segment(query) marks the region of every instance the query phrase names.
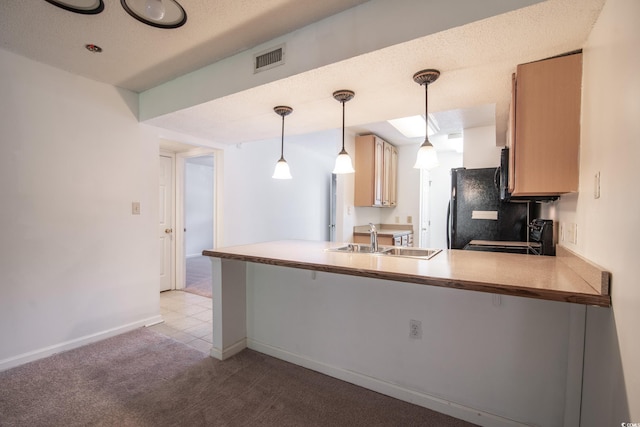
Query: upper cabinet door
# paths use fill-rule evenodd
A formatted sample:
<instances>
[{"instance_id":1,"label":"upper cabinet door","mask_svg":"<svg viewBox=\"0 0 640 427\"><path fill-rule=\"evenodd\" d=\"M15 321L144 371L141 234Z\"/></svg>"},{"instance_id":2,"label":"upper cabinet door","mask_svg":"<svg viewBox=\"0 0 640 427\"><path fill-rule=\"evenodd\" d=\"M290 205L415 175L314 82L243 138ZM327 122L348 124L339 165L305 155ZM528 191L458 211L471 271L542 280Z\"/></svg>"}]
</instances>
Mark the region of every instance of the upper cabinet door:
<instances>
[{"instance_id":1,"label":"upper cabinet door","mask_svg":"<svg viewBox=\"0 0 640 427\"><path fill-rule=\"evenodd\" d=\"M522 64L517 67L515 86L515 133L510 150L513 157L512 178L511 184L513 196L533 196L556 195L578 191L580 126L581 85L582 77L582 54L578 53L526 64Z\"/></svg>"},{"instance_id":2,"label":"upper cabinet door","mask_svg":"<svg viewBox=\"0 0 640 427\"><path fill-rule=\"evenodd\" d=\"M361 135L356 137L354 192L354 206L391 207L397 205L397 148L377 136L372 135Z\"/></svg>"},{"instance_id":3,"label":"upper cabinet door","mask_svg":"<svg viewBox=\"0 0 640 427\"><path fill-rule=\"evenodd\" d=\"M391 159L389 167L389 205L394 208L397 204L397 185L398 163L398 150L396 147L389 144L391 147Z\"/></svg>"},{"instance_id":4,"label":"upper cabinet door","mask_svg":"<svg viewBox=\"0 0 640 427\"><path fill-rule=\"evenodd\" d=\"M385 156L384 147L384 141L377 137L374 138L375 150L375 158L373 166L374 170L374 197L373 206L383 206L384 197L383 193L384 189L384 160Z\"/></svg>"},{"instance_id":5,"label":"upper cabinet door","mask_svg":"<svg viewBox=\"0 0 640 427\"><path fill-rule=\"evenodd\" d=\"M391 206L391 172L392 150L393 146L391 144L384 142L383 145L384 152L383 165L383 191L382 206Z\"/></svg>"}]
</instances>

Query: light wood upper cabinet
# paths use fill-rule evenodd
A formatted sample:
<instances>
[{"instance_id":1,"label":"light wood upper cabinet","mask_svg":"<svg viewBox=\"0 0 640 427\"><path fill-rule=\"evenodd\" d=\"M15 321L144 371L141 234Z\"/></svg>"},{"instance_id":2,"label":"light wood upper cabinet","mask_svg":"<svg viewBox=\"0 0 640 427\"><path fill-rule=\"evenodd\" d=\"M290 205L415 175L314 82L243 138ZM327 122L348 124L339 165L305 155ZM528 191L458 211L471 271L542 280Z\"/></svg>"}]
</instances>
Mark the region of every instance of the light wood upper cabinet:
<instances>
[{"instance_id":1,"label":"light wood upper cabinet","mask_svg":"<svg viewBox=\"0 0 640 427\"><path fill-rule=\"evenodd\" d=\"M510 141L510 154L509 187L513 196L535 196L556 195L578 191L580 126L581 85L582 77L582 53L577 53L531 63L518 65L514 80L513 105Z\"/></svg>"},{"instance_id":2,"label":"light wood upper cabinet","mask_svg":"<svg viewBox=\"0 0 640 427\"><path fill-rule=\"evenodd\" d=\"M374 135L362 135L356 137L355 164L355 183L354 206L392 207L397 205L397 151L396 147Z\"/></svg>"}]
</instances>

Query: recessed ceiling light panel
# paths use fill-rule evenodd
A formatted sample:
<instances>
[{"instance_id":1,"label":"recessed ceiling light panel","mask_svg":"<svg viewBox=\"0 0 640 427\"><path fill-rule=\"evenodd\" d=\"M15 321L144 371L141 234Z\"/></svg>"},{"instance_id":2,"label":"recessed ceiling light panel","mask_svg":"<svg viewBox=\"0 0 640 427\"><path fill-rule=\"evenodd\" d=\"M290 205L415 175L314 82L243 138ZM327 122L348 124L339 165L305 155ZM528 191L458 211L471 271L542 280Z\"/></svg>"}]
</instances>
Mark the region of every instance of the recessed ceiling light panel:
<instances>
[{"instance_id":1,"label":"recessed ceiling light panel","mask_svg":"<svg viewBox=\"0 0 640 427\"><path fill-rule=\"evenodd\" d=\"M86 14L98 14L104 10L104 5L103 0L44 0L49 3L59 7L66 10L77 13Z\"/></svg>"},{"instance_id":2,"label":"recessed ceiling light panel","mask_svg":"<svg viewBox=\"0 0 640 427\"><path fill-rule=\"evenodd\" d=\"M176 28L182 26L186 22L187 18L186 12L178 2L174 0L121 0L121 4L125 11L138 20L148 25L160 28Z\"/></svg>"},{"instance_id":3,"label":"recessed ceiling light panel","mask_svg":"<svg viewBox=\"0 0 640 427\"><path fill-rule=\"evenodd\" d=\"M418 138L416 137L425 138L425 123L424 116L420 115L390 120L387 121L407 138ZM437 133L439 129L434 119L430 113L429 115L426 129L428 137Z\"/></svg>"}]
</instances>

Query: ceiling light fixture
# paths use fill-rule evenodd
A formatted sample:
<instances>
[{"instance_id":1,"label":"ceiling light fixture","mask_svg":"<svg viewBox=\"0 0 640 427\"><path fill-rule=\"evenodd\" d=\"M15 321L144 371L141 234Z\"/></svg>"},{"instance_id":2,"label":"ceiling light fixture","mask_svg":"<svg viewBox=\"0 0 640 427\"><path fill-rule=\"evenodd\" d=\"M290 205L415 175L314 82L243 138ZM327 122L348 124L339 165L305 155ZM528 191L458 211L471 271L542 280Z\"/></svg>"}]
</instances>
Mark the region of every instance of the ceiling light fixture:
<instances>
[{"instance_id":1,"label":"ceiling light fixture","mask_svg":"<svg viewBox=\"0 0 640 427\"><path fill-rule=\"evenodd\" d=\"M185 24L187 17L186 13L182 6L175 0L121 0L121 4L125 11L138 20L148 25L160 28L177 28Z\"/></svg>"},{"instance_id":2,"label":"ceiling light fixture","mask_svg":"<svg viewBox=\"0 0 640 427\"><path fill-rule=\"evenodd\" d=\"M435 149L431 142L429 140L428 129L425 129L425 139L418 151L416 162L413 168L422 169L431 169L437 167L439 163ZM413 79L416 83L425 86L425 116L428 117L428 85L438 79L440 73L438 70L430 69L425 69L414 74Z\"/></svg>"},{"instance_id":3,"label":"ceiling light fixture","mask_svg":"<svg viewBox=\"0 0 640 427\"><path fill-rule=\"evenodd\" d=\"M290 107L286 106L278 106L273 109L278 115L282 116L282 122L281 145L281 156L276 164L274 172L271 178L278 179L292 179L292 176L290 172L290 169L283 155L284 139L284 124L285 116L289 115L294 110Z\"/></svg>"},{"instance_id":4,"label":"ceiling light fixture","mask_svg":"<svg viewBox=\"0 0 640 427\"><path fill-rule=\"evenodd\" d=\"M351 158L345 149L345 103L354 97L354 92L349 90L339 90L333 93L333 97L337 100L342 103L342 149L336 159L335 166L333 172L335 174L339 174L354 173L355 171L353 167Z\"/></svg>"},{"instance_id":5,"label":"ceiling light fixture","mask_svg":"<svg viewBox=\"0 0 640 427\"><path fill-rule=\"evenodd\" d=\"M49 3L59 7L68 11L83 14L98 14L104 10L104 5L103 0L44 0Z\"/></svg>"}]
</instances>

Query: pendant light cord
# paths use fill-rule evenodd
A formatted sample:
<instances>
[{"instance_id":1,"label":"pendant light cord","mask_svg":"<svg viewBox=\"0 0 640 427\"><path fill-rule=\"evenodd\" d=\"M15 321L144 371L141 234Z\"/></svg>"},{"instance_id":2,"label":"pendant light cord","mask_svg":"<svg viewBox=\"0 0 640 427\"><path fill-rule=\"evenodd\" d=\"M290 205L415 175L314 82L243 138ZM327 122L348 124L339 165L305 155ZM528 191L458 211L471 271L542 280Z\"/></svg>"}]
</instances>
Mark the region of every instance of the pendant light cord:
<instances>
[{"instance_id":1,"label":"pendant light cord","mask_svg":"<svg viewBox=\"0 0 640 427\"><path fill-rule=\"evenodd\" d=\"M428 140L428 119L429 121L428 112L428 83L425 83L425 133L425 139Z\"/></svg>"},{"instance_id":2,"label":"pendant light cord","mask_svg":"<svg viewBox=\"0 0 640 427\"><path fill-rule=\"evenodd\" d=\"M281 156L280 160L284 160L283 152L284 142L284 123L285 117L286 116L282 115L282 122L281 141Z\"/></svg>"},{"instance_id":3,"label":"pendant light cord","mask_svg":"<svg viewBox=\"0 0 640 427\"><path fill-rule=\"evenodd\" d=\"M342 150L344 153L345 149L345 103L343 100L342 105L343 109L342 114Z\"/></svg>"}]
</instances>

